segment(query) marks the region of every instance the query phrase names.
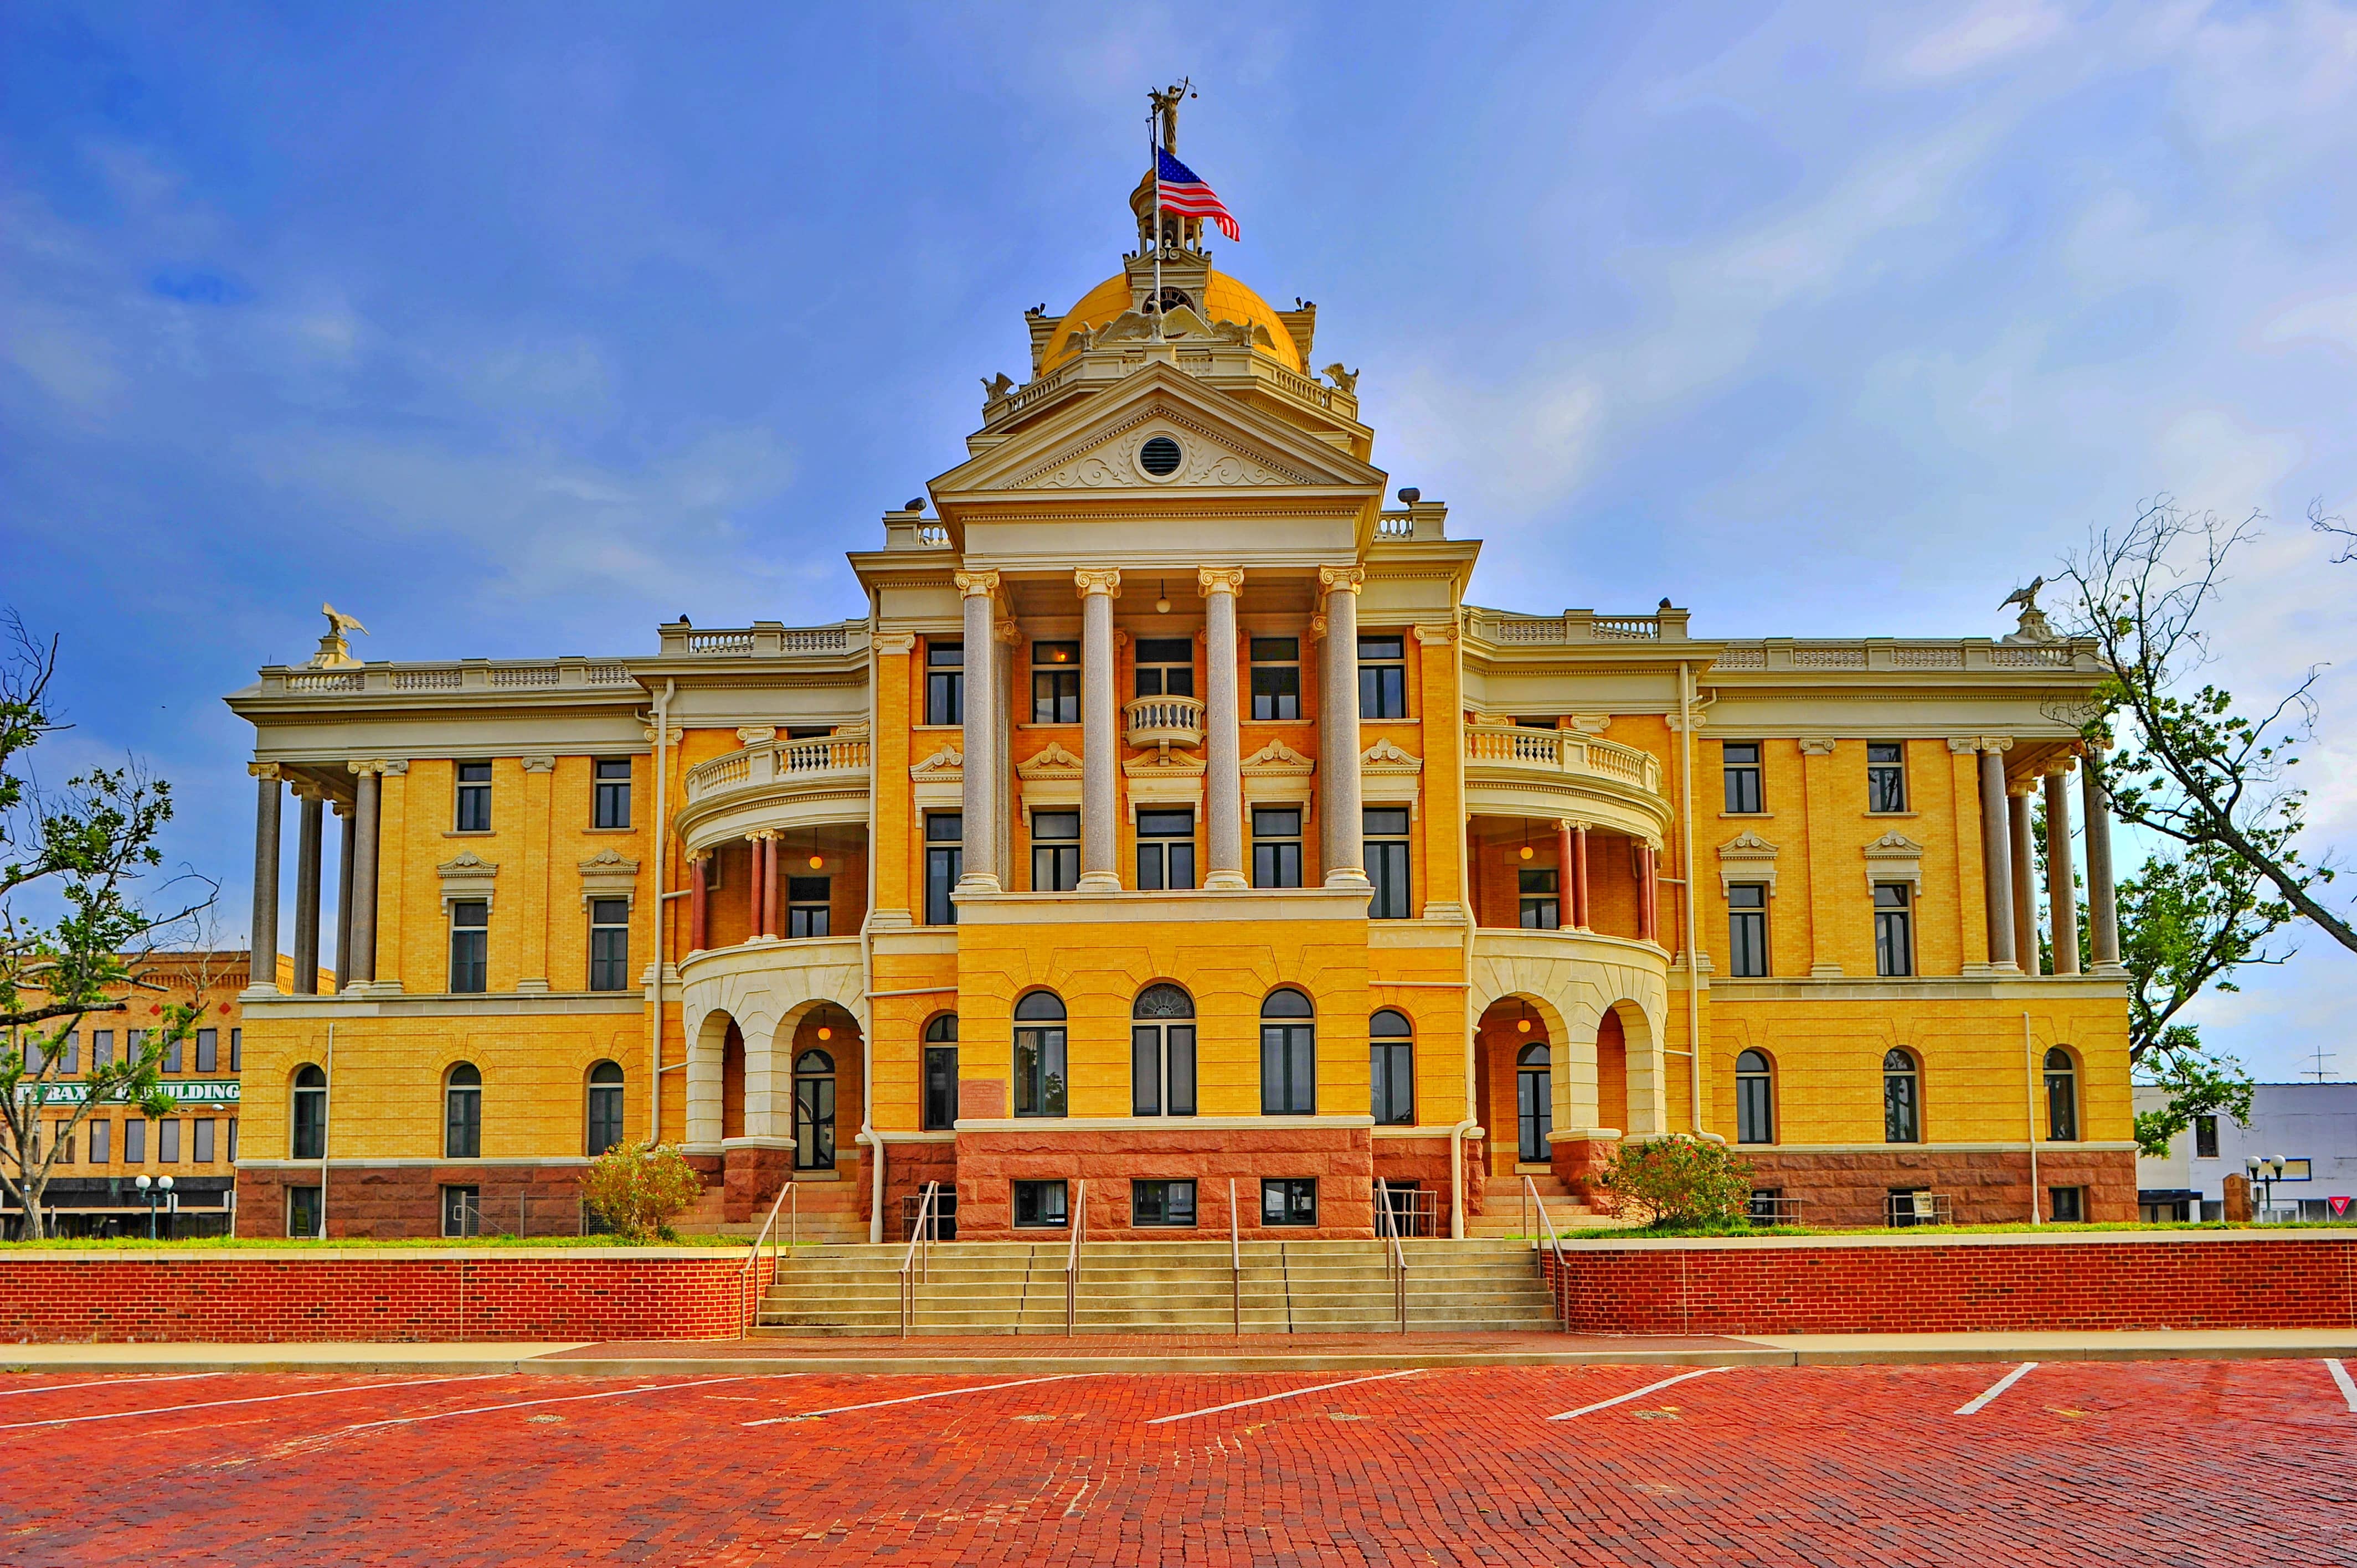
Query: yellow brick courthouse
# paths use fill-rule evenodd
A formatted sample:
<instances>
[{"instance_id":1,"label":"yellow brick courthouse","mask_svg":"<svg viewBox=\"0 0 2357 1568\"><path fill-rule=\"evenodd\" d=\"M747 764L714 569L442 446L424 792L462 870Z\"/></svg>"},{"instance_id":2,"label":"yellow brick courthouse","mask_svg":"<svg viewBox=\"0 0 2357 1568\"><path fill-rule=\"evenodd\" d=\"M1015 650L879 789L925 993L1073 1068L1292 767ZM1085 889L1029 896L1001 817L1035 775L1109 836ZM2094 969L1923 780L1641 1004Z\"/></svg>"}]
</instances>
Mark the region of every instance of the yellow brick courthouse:
<instances>
[{"instance_id":1,"label":"yellow brick courthouse","mask_svg":"<svg viewBox=\"0 0 2357 1568\"><path fill-rule=\"evenodd\" d=\"M942 1182L963 1238L1060 1230L1084 1195L1092 1234L1226 1232L1232 1191L1248 1233L1370 1235L1379 1177L1415 1220L1447 1234L1534 1176L1579 1187L1623 1141L1693 1132L1741 1146L1767 1208L1823 1223L2136 1217L2126 1028L2104 803L2081 789L2067 709L2100 679L2088 648L2050 637L2033 611L2009 637L1711 639L1682 611L1523 613L1465 601L1479 546L1414 489L1390 489L1347 371L1314 371L1315 306L1281 310L1211 264L1196 220L1154 217L1140 187L1137 251L1068 313L1028 312L1031 376L991 381L964 456L849 559L870 610L838 625L662 626L649 647L587 660L355 661L339 623L307 665L268 668L230 703L255 726L257 974L288 939L296 973L315 973L326 919L343 934L340 988L245 993L241 1231L413 1234L557 1214L587 1157L620 1138L676 1142L713 1179L712 1219L758 1222L789 1180L814 1182L877 1240L904 1237L914 1195ZM2030 805L2040 795L2056 833L2055 973L2040 973ZM2094 973L2078 973L2072 846L2081 846ZM322 893L331 822L350 873ZM294 907L277 906L291 837Z\"/></svg>"}]
</instances>

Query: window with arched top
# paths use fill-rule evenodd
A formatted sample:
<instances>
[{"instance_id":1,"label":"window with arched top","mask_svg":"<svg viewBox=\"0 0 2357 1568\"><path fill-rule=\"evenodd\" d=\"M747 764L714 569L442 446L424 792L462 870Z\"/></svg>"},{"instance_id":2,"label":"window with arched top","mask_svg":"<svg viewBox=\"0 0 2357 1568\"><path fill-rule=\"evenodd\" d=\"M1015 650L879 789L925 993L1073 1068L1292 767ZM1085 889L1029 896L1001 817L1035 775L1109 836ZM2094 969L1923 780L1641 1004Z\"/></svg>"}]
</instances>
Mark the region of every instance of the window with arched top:
<instances>
[{"instance_id":1,"label":"window with arched top","mask_svg":"<svg viewBox=\"0 0 2357 1568\"><path fill-rule=\"evenodd\" d=\"M1885 1122L1886 1143L1912 1144L1921 1142L1921 1069L1916 1058L1904 1049L1894 1048L1887 1052L1883 1064Z\"/></svg>"},{"instance_id":2,"label":"window with arched top","mask_svg":"<svg viewBox=\"0 0 2357 1568\"><path fill-rule=\"evenodd\" d=\"M300 1160L317 1160L325 1158L328 1109L328 1079L317 1065L307 1064L298 1069L294 1077L291 1157Z\"/></svg>"},{"instance_id":3,"label":"window with arched top","mask_svg":"<svg viewBox=\"0 0 2357 1568\"><path fill-rule=\"evenodd\" d=\"M836 1067L834 1056L824 1049L810 1048L798 1053L792 1067L794 1161L796 1169L821 1171L834 1169L835 1161L835 1118Z\"/></svg>"},{"instance_id":4,"label":"window with arched top","mask_svg":"<svg viewBox=\"0 0 2357 1568\"><path fill-rule=\"evenodd\" d=\"M2058 1047L2050 1049L2044 1057L2044 1074L2049 1112L2049 1137L2054 1141L2066 1142L2078 1140L2079 1133L2075 1062L2068 1051Z\"/></svg>"},{"instance_id":5,"label":"window with arched top","mask_svg":"<svg viewBox=\"0 0 2357 1568\"><path fill-rule=\"evenodd\" d=\"M1305 1115L1316 1112L1314 1009L1306 994L1290 987L1270 993L1261 1009L1262 1113L1265 1115Z\"/></svg>"},{"instance_id":6,"label":"window with arched top","mask_svg":"<svg viewBox=\"0 0 2357 1568\"><path fill-rule=\"evenodd\" d=\"M1522 1045L1516 1053L1517 1161L1521 1164L1541 1164L1550 1162L1553 1103L1550 1045L1542 1041Z\"/></svg>"},{"instance_id":7,"label":"window with arched top","mask_svg":"<svg viewBox=\"0 0 2357 1568\"><path fill-rule=\"evenodd\" d=\"M482 1079L479 1070L471 1064L461 1063L452 1068L446 1077L444 1158L469 1159L479 1158L482 1102Z\"/></svg>"},{"instance_id":8,"label":"window with arched top","mask_svg":"<svg viewBox=\"0 0 2357 1568\"><path fill-rule=\"evenodd\" d=\"M624 1070L613 1060L602 1060L592 1066L587 1078L587 1155L597 1157L624 1142Z\"/></svg>"},{"instance_id":9,"label":"window with arched top","mask_svg":"<svg viewBox=\"0 0 2357 1568\"><path fill-rule=\"evenodd\" d=\"M1018 1117L1061 1117L1068 1114L1066 1009L1059 997L1049 992L1035 991L1019 999L1014 1011L1014 1113Z\"/></svg>"},{"instance_id":10,"label":"window with arched top","mask_svg":"<svg viewBox=\"0 0 2357 1568\"><path fill-rule=\"evenodd\" d=\"M923 1033L922 1122L927 1131L952 1130L958 1115L959 1088L958 1017L954 1013L939 1015L928 1023Z\"/></svg>"},{"instance_id":11,"label":"window with arched top","mask_svg":"<svg viewBox=\"0 0 2357 1568\"><path fill-rule=\"evenodd\" d=\"M1766 1055L1755 1049L1740 1051L1736 1061L1737 1120L1738 1144L1771 1144L1775 1141L1772 1071Z\"/></svg>"},{"instance_id":12,"label":"window with arched top","mask_svg":"<svg viewBox=\"0 0 2357 1568\"><path fill-rule=\"evenodd\" d=\"M1415 1119L1412 1026L1406 1016L1396 1009L1383 1008L1374 1013L1370 1020L1371 1112L1378 1125L1413 1124Z\"/></svg>"},{"instance_id":13,"label":"window with arched top","mask_svg":"<svg viewBox=\"0 0 2357 1568\"><path fill-rule=\"evenodd\" d=\"M1176 984L1157 983L1142 990L1134 1004L1132 1027L1133 1080L1133 1116L1193 1116L1197 1112L1195 1009L1190 996Z\"/></svg>"}]
</instances>

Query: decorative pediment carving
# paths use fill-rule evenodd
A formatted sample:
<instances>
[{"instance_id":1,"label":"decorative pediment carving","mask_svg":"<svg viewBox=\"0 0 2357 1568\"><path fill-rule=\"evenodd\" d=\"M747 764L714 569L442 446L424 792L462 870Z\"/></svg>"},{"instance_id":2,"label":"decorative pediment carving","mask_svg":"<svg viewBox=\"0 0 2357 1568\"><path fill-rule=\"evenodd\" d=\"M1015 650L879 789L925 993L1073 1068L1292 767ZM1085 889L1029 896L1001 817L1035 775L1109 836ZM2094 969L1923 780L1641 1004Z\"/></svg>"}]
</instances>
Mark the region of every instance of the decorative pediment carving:
<instances>
[{"instance_id":1,"label":"decorative pediment carving","mask_svg":"<svg viewBox=\"0 0 2357 1568\"><path fill-rule=\"evenodd\" d=\"M1017 775L1027 780L1071 776L1077 779L1082 767L1082 758L1056 741L1050 741L1029 759L1018 765Z\"/></svg>"},{"instance_id":2,"label":"decorative pediment carving","mask_svg":"<svg viewBox=\"0 0 2357 1568\"><path fill-rule=\"evenodd\" d=\"M451 861L438 865L437 869L445 902L458 900L491 900L499 868L496 864L484 861L470 849L463 851Z\"/></svg>"},{"instance_id":3,"label":"decorative pediment carving","mask_svg":"<svg viewBox=\"0 0 2357 1568\"><path fill-rule=\"evenodd\" d=\"M1867 864L1867 880L1869 895L1876 885L1904 882L1911 885L1919 896L1921 890L1921 863L1925 847L1894 829L1864 847L1863 852Z\"/></svg>"},{"instance_id":4,"label":"decorative pediment carving","mask_svg":"<svg viewBox=\"0 0 2357 1568\"><path fill-rule=\"evenodd\" d=\"M1754 830L1747 828L1718 849L1723 897L1727 887L1737 882L1763 884L1772 897L1776 890L1778 847L1761 838Z\"/></svg>"},{"instance_id":5,"label":"decorative pediment carving","mask_svg":"<svg viewBox=\"0 0 2357 1568\"><path fill-rule=\"evenodd\" d=\"M1306 801L1308 797L1308 782L1316 768L1315 760L1293 749L1280 739L1272 739L1241 763L1243 797L1247 806L1257 803Z\"/></svg>"},{"instance_id":6,"label":"decorative pediment carving","mask_svg":"<svg viewBox=\"0 0 2357 1568\"><path fill-rule=\"evenodd\" d=\"M620 897L634 900L640 869L640 862L622 855L609 845L595 855L577 862L583 883L582 895L585 908L593 897Z\"/></svg>"},{"instance_id":7,"label":"decorative pediment carving","mask_svg":"<svg viewBox=\"0 0 2357 1568\"><path fill-rule=\"evenodd\" d=\"M910 779L920 782L944 778L962 779L963 768L963 754L953 746L945 746L909 768Z\"/></svg>"},{"instance_id":8,"label":"decorative pediment carving","mask_svg":"<svg viewBox=\"0 0 2357 1568\"><path fill-rule=\"evenodd\" d=\"M1200 757L1165 749L1123 761L1122 770L1127 781L1126 793L1133 821L1139 807L1202 806L1207 765Z\"/></svg>"},{"instance_id":9,"label":"decorative pediment carving","mask_svg":"<svg viewBox=\"0 0 2357 1568\"><path fill-rule=\"evenodd\" d=\"M955 746L945 746L909 768L915 806L919 811L955 809L963 806L963 755Z\"/></svg>"},{"instance_id":10,"label":"decorative pediment carving","mask_svg":"<svg viewBox=\"0 0 2357 1568\"><path fill-rule=\"evenodd\" d=\"M1420 803L1420 776L1424 764L1422 758L1405 751L1388 737L1380 738L1361 754L1361 800L1369 805L1406 806L1414 814Z\"/></svg>"}]
</instances>

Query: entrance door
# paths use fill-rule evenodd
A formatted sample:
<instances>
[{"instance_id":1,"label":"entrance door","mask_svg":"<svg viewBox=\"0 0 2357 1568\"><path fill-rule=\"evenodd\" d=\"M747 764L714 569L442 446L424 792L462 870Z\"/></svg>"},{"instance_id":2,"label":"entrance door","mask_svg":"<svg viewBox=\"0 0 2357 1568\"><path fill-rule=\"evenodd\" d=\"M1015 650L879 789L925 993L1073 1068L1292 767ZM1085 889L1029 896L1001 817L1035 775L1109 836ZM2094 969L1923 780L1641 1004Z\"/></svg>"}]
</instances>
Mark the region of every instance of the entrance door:
<instances>
[{"instance_id":1,"label":"entrance door","mask_svg":"<svg viewBox=\"0 0 2357 1568\"><path fill-rule=\"evenodd\" d=\"M804 1052L796 1059L793 1082L794 1112L795 1167L801 1170L831 1170L834 1168L835 1115L835 1069L832 1057L820 1049Z\"/></svg>"},{"instance_id":2,"label":"entrance door","mask_svg":"<svg viewBox=\"0 0 2357 1568\"><path fill-rule=\"evenodd\" d=\"M1517 1087L1518 1094L1518 1162L1527 1164L1546 1163L1549 1159L1548 1135L1552 1130L1551 1057L1549 1047L1542 1043L1523 1047L1518 1054Z\"/></svg>"}]
</instances>

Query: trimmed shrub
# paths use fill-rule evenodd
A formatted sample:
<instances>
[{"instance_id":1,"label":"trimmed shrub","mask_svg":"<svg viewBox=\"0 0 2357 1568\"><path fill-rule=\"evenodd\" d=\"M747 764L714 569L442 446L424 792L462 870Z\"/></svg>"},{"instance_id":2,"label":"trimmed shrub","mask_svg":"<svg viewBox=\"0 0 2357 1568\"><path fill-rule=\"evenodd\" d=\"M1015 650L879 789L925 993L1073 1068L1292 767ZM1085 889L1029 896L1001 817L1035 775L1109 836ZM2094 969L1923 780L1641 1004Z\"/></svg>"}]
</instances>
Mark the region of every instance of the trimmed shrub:
<instances>
[{"instance_id":1,"label":"trimmed shrub","mask_svg":"<svg viewBox=\"0 0 2357 1568\"><path fill-rule=\"evenodd\" d=\"M1595 1179L1616 1212L1631 1212L1646 1220L1650 1228L1663 1230L1719 1229L1747 1222L1753 1167L1721 1144L1682 1133L1622 1143L1609 1165Z\"/></svg>"},{"instance_id":2,"label":"trimmed shrub","mask_svg":"<svg viewBox=\"0 0 2357 1568\"><path fill-rule=\"evenodd\" d=\"M619 1240L639 1244L671 1237L671 1220L694 1202L704 1189L703 1180L675 1147L642 1142L615 1146L592 1163L583 1183L584 1199Z\"/></svg>"}]
</instances>

